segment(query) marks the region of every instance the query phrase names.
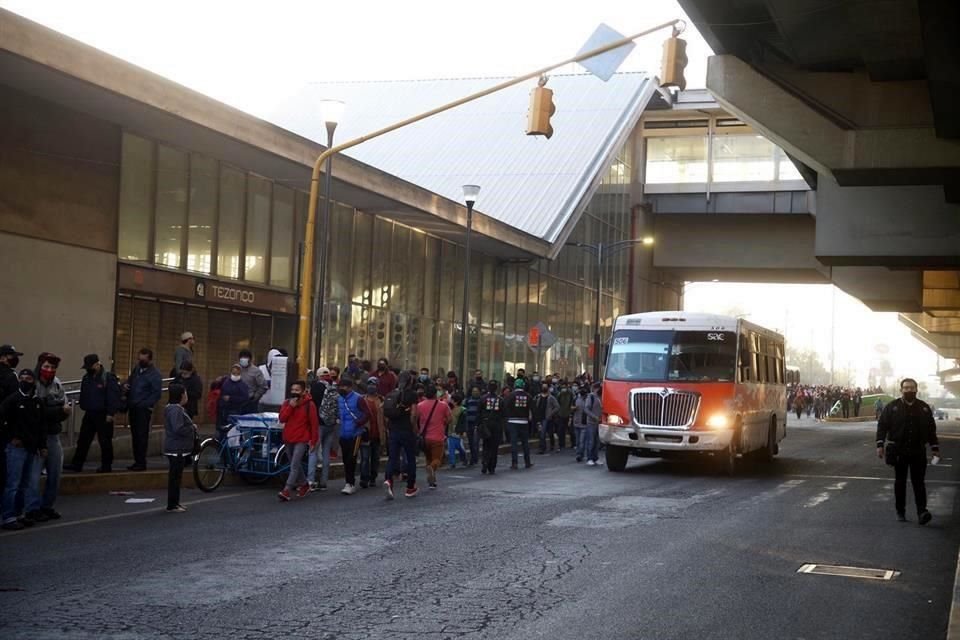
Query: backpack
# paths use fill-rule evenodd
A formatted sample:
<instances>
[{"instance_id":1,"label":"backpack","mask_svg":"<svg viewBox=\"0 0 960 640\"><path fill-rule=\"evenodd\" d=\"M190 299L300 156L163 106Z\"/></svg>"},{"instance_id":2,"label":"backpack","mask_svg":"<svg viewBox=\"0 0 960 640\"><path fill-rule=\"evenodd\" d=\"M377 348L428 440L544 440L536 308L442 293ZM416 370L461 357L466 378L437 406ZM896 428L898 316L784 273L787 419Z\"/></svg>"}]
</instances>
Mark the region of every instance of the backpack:
<instances>
[{"instance_id":1,"label":"backpack","mask_svg":"<svg viewBox=\"0 0 960 640\"><path fill-rule=\"evenodd\" d=\"M318 411L319 417L324 426L331 428L335 426L339 419L339 415L338 394L335 388L328 386L318 407Z\"/></svg>"},{"instance_id":2,"label":"backpack","mask_svg":"<svg viewBox=\"0 0 960 640\"><path fill-rule=\"evenodd\" d=\"M388 394L384 400L383 405L383 410L385 417L393 419L399 419L405 416L405 412L400 403L401 393L400 389L395 389Z\"/></svg>"}]
</instances>

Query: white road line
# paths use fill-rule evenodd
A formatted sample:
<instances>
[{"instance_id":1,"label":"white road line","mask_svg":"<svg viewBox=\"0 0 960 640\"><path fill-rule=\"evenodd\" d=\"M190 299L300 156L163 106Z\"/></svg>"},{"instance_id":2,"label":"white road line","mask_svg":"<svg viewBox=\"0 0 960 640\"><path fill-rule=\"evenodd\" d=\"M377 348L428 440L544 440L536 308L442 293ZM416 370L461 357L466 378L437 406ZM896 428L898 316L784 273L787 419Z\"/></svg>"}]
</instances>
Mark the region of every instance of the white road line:
<instances>
[{"instance_id":1,"label":"white road line","mask_svg":"<svg viewBox=\"0 0 960 640\"><path fill-rule=\"evenodd\" d=\"M831 494L825 491L811 498L804 504L804 508L813 508L829 500Z\"/></svg>"},{"instance_id":2,"label":"white road line","mask_svg":"<svg viewBox=\"0 0 960 640\"><path fill-rule=\"evenodd\" d=\"M55 524L47 524L37 525L18 531L1 534L0 539L8 538L14 535L31 534L40 531L44 531L90 523L165 511L165 507L156 507L158 508L142 509L121 513L87 518L78 520L72 520ZM216 501L252 494L246 493L231 493L185 502L184 506Z\"/></svg>"},{"instance_id":3,"label":"white road line","mask_svg":"<svg viewBox=\"0 0 960 640\"><path fill-rule=\"evenodd\" d=\"M846 480L856 480L881 481L890 482L890 477L856 476L826 475L800 474L791 474L786 477L804 478L809 479L823 479ZM927 479L925 484L960 485L960 481L953 481L933 480Z\"/></svg>"}]
</instances>

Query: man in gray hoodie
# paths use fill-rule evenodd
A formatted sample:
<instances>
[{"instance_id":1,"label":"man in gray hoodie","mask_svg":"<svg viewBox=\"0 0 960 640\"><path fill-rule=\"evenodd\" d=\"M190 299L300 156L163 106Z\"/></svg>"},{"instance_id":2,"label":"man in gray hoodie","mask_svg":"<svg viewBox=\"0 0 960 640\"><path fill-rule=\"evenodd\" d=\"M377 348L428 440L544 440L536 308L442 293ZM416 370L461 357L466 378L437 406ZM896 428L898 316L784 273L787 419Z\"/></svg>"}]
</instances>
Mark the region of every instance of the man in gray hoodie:
<instances>
[{"instance_id":1,"label":"man in gray hoodie","mask_svg":"<svg viewBox=\"0 0 960 640\"><path fill-rule=\"evenodd\" d=\"M31 467L30 491L27 497L26 511L28 516L37 523L53 519L60 519L60 514L53 508L58 494L63 465L63 452L60 440L63 422L71 412L71 405L67 403L65 392L56 374L61 359L52 353L44 352L38 358L36 372L36 395L41 400L42 416L46 439L41 445L39 463ZM41 472L44 468L47 474L45 486L42 496L39 491Z\"/></svg>"},{"instance_id":2,"label":"man in gray hoodie","mask_svg":"<svg viewBox=\"0 0 960 640\"><path fill-rule=\"evenodd\" d=\"M600 387L599 383L595 383L592 390L588 383L584 381L581 385L576 401L573 420L576 434L576 461L581 462L585 456L589 467L597 464L599 447L598 434L599 425L602 409L602 403L596 392Z\"/></svg>"},{"instance_id":3,"label":"man in gray hoodie","mask_svg":"<svg viewBox=\"0 0 960 640\"><path fill-rule=\"evenodd\" d=\"M250 397L243 409L243 413L254 413L258 411L260 399L267 392L267 385L263 374L258 367L253 364L251 350L244 349L239 352L239 359L241 380L246 384L250 392Z\"/></svg>"}]
</instances>

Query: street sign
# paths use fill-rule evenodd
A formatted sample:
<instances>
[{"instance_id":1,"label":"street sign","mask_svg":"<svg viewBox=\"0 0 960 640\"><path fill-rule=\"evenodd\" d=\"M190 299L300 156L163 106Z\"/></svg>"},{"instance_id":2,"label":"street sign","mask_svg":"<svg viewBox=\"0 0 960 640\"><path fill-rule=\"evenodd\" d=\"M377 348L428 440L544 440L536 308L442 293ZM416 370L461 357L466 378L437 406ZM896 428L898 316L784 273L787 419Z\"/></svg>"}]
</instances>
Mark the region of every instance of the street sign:
<instances>
[{"instance_id":1,"label":"street sign","mask_svg":"<svg viewBox=\"0 0 960 640\"><path fill-rule=\"evenodd\" d=\"M529 347L534 350L546 350L550 348L557 342L557 338L542 321L537 323L529 329L526 337L526 341Z\"/></svg>"},{"instance_id":2,"label":"street sign","mask_svg":"<svg viewBox=\"0 0 960 640\"><path fill-rule=\"evenodd\" d=\"M578 63L592 74L606 82L614 75L619 67L637 45L633 42L607 52L584 60ZM626 37L602 22L593 33L578 53L580 55L599 48Z\"/></svg>"}]
</instances>

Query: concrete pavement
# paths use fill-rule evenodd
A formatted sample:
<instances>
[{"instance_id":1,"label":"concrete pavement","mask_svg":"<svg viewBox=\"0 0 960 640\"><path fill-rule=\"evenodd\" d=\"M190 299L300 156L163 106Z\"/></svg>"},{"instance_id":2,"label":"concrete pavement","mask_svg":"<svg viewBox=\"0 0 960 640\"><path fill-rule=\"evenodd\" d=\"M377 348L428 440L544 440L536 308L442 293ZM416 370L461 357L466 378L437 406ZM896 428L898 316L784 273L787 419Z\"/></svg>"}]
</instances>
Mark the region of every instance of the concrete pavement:
<instances>
[{"instance_id":1,"label":"concrete pavement","mask_svg":"<svg viewBox=\"0 0 960 640\"><path fill-rule=\"evenodd\" d=\"M944 638L951 601L958 546L957 489L960 484L960 428L942 426L944 466L929 469L928 485L934 521L928 527L896 523L892 503L892 472L874 457L872 425L791 425L779 460L771 466L751 465L735 478L717 476L699 466L633 459L624 474L577 465L569 454L537 456L532 470L511 472L503 467L492 479L472 469L442 472L439 491L422 490L416 499L387 502L379 488L348 497L332 491L287 504L277 504L273 491L237 486L212 494L186 491L187 514L166 514L153 505L127 504L124 497L74 496L62 500L63 521L0 537L0 635L6 638L163 638L167 637L302 638L845 638ZM900 575L888 582L796 573L805 562L900 570ZM142 494L164 502L162 491Z\"/></svg>"}]
</instances>

